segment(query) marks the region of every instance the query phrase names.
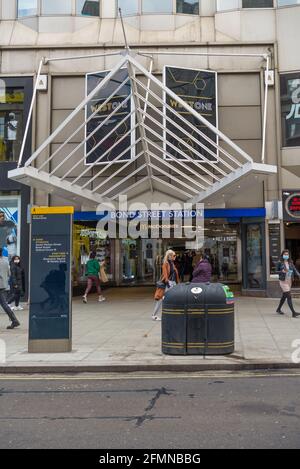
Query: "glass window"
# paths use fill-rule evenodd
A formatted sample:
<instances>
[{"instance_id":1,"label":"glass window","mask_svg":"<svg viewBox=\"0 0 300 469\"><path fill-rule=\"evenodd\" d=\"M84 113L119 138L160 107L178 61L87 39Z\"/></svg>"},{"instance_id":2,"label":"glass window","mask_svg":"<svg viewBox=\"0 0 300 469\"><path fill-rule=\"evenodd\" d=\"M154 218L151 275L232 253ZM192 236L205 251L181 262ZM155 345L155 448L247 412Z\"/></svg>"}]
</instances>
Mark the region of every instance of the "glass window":
<instances>
[{"instance_id":1,"label":"glass window","mask_svg":"<svg viewBox=\"0 0 300 469\"><path fill-rule=\"evenodd\" d=\"M118 7L121 8L122 12L122 15L131 15L138 14L139 12L139 0L118 0Z\"/></svg>"},{"instance_id":2,"label":"glass window","mask_svg":"<svg viewBox=\"0 0 300 469\"><path fill-rule=\"evenodd\" d=\"M89 259L90 252L96 252L96 259L101 263L105 260L105 270L109 280L113 280L114 269L113 268L113 241L106 239L102 239L100 234L96 227L97 222L85 221L87 222L77 222L74 224L73 235L73 262L72 275L73 285L76 286L87 281L86 274L86 264Z\"/></svg>"},{"instance_id":3,"label":"glass window","mask_svg":"<svg viewBox=\"0 0 300 469\"><path fill-rule=\"evenodd\" d=\"M300 4L300 0L277 0L277 5L278 7L292 5Z\"/></svg>"},{"instance_id":4,"label":"glass window","mask_svg":"<svg viewBox=\"0 0 300 469\"><path fill-rule=\"evenodd\" d=\"M42 14L49 15L61 15L59 14L66 15L71 15L72 11L72 0L41 0Z\"/></svg>"},{"instance_id":5,"label":"glass window","mask_svg":"<svg viewBox=\"0 0 300 469\"><path fill-rule=\"evenodd\" d=\"M173 13L173 0L163 0L165 1L159 0L143 0L142 3L142 13Z\"/></svg>"},{"instance_id":6,"label":"glass window","mask_svg":"<svg viewBox=\"0 0 300 469\"><path fill-rule=\"evenodd\" d=\"M199 0L177 0L176 11L177 13L190 14L198 15L199 13Z\"/></svg>"},{"instance_id":7,"label":"glass window","mask_svg":"<svg viewBox=\"0 0 300 469\"><path fill-rule=\"evenodd\" d=\"M20 87L7 87L3 78L0 81L0 161L6 161L8 162L17 161L19 156L23 134L23 122L24 100L24 88Z\"/></svg>"},{"instance_id":8,"label":"glass window","mask_svg":"<svg viewBox=\"0 0 300 469\"><path fill-rule=\"evenodd\" d=\"M99 0L76 0L76 13L77 15L90 16L99 16Z\"/></svg>"},{"instance_id":9,"label":"glass window","mask_svg":"<svg viewBox=\"0 0 300 469\"><path fill-rule=\"evenodd\" d=\"M281 75L281 104L282 126L282 145L285 147L291 147L300 146L300 73L295 74Z\"/></svg>"},{"instance_id":10,"label":"glass window","mask_svg":"<svg viewBox=\"0 0 300 469\"><path fill-rule=\"evenodd\" d=\"M246 226L246 250L247 254L246 258L247 270L246 274L247 276L247 287L251 289L262 289L264 286L264 280L263 257L263 248L262 225L260 224L250 224Z\"/></svg>"},{"instance_id":11,"label":"glass window","mask_svg":"<svg viewBox=\"0 0 300 469\"><path fill-rule=\"evenodd\" d=\"M273 8L273 0L243 0L242 3L242 7L245 8Z\"/></svg>"},{"instance_id":12,"label":"glass window","mask_svg":"<svg viewBox=\"0 0 300 469\"><path fill-rule=\"evenodd\" d=\"M37 15L37 0L18 0L18 17L22 17L31 16Z\"/></svg>"},{"instance_id":13,"label":"glass window","mask_svg":"<svg viewBox=\"0 0 300 469\"><path fill-rule=\"evenodd\" d=\"M8 258L10 260L15 255L20 255L19 249L20 231L19 233L20 223L20 197L8 195L9 196L0 196L0 247L3 248L3 256Z\"/></svg>"}]
</instances>

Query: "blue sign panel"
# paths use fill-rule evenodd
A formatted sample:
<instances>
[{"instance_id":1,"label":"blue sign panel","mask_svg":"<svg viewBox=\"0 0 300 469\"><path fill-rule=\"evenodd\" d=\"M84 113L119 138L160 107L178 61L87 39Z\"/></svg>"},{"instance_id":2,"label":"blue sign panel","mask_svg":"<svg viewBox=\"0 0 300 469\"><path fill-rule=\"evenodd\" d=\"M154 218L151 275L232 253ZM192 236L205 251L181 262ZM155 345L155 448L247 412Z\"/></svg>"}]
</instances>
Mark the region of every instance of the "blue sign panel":
<instances>
[{"instance_id":1,"label":"blue sign panel","mask_svg":"<svg viewBox=\"0 0 300 469\"><path fill-rule=\"evenodd\" d=\"M33 341L71 339L71 262L72 230L73 216L69 213L40 213L44 210L33 209L32 218L31 257L30 290L30 306L29 339Z\"/></svg>"}]
</instances>

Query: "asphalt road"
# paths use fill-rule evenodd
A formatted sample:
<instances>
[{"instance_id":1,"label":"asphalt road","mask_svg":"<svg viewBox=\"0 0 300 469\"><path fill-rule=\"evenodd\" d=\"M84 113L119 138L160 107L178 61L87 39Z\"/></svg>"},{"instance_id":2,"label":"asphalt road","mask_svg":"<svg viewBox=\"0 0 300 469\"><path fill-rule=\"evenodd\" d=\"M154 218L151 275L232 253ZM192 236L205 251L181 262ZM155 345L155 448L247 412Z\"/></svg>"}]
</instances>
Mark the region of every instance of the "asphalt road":
<instances>
[{"instance_id":1,"label":"asphalt road","mask_svg":"<svg viewBox=\"0 0 300 469\"><path fill-rule=\"evenodd\" d=\"M260 448L300 448L300 374L254 375L248 374L181 375L137 376L84 376L65 378L46 377L42 378L0 377L0 448L64 448L129 449L138 448L163 449Z\"/></svg>"}]
</instances>

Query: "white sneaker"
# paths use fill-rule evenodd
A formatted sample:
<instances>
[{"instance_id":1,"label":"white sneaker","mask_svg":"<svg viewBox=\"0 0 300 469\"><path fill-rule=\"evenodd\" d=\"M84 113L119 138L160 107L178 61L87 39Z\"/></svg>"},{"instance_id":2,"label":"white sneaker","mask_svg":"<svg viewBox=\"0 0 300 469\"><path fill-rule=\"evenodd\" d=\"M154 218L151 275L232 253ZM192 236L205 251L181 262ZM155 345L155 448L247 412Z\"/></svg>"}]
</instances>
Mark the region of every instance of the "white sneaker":
<instances>
[{"instance_id":1,"label":"white sneaker","mask_svg":"<svg viewBox=\"0 0 300 469\"><path fill-rule=\"evenodd\" d=\"M87 303L87 298L84 294L83 298L83 302L86 303Z\"/></svg>"},{"instance_id":2,"label":"white sneaker","mask_svg":"<svg viewBox=\"0 0 300 469\"><path fill-rule=\"evenodd\" d=\"M155 321L161 321L161 318L157 317L159 316L152 315L152 320Z\"/></svg>"},{"instance_id":3,"label":"white sneaker","mask_svg":"<svg viewBox=\"0 0 300 469\"><path fill-rule=\"evenodd\" d=\"M20 306L14 308L16 309L14 310L21 311L25 309L23 307L19 305Z\"/></svg>"},{"instance_id":4,"label":"white sneaker","mask_svg":"<svg viewBox=\"0 0 300 469\"><path fill-rule=\"evenodd\" d=\"M17 307L13 306L8 305L13 312L16 308Z\"/></svg>"},{"instance_id":5,"label":"white sneaker","mask_svg":"<svg viewBox=\"0 0 300 469\"><path fill-rule=\"evenodd\" d=\"M99 296L98 302L101 302L106 301L106 298L102 296Z\"/></svg>"}]
</instances>

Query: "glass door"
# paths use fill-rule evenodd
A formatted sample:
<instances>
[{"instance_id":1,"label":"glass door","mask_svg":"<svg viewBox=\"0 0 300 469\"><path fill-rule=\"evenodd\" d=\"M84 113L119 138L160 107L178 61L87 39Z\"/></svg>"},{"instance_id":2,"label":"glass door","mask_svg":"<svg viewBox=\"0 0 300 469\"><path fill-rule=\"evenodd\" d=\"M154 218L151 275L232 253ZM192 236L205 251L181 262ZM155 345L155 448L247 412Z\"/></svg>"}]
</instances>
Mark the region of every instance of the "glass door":
<instances>
[{"instance_id":1,"label":"glass door","mask_svg":"<svg viewBox=\"0 0 300 469\"><path fill-rule=\"evenodd\" d=\"M266 289L266 269L265 248L264 223L248 223L243 226L244 256L244 274L243 283L245 289Z\"/></svg>"}]
</instances>

